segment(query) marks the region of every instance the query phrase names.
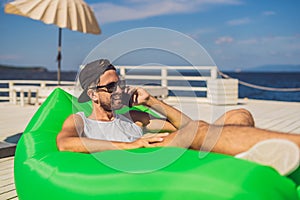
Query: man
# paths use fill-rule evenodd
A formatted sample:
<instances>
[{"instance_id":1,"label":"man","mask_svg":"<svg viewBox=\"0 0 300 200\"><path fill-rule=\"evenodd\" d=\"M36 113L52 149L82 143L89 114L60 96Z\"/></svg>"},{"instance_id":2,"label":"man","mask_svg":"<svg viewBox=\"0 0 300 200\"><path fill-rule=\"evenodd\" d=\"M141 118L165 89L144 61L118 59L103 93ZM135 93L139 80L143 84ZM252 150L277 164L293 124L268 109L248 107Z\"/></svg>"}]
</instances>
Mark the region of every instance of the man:
<instances>
[{"instance_id":1,"label":"man","mask_svg":"<svg viewBox=\"0 0 300 200\"><path fill-rule=\"evenodd\" d=\"M86 65L79 74L79 80L82 87L83 91L78 100L80 102L92 101L93 109L91 115L87 117L82 113L77 113L70 116L65 120L61 131L57 137L57 145L60 151L64 151L85 152L85 153L116 149L125 149L160 146L175 146L187 148L217 152L232 155L273 166L282 174L289 173L299 166L299 156L300 136L291 134L286 134L254 128L254 121L250 112L244 109L233 110L226 113L215 122L213 124L209 124L203 121L193 121L188 116L174 108L155 98L141 88L125 88L118 76L115 68L108 60L100 59ZM137 111L131 111L123 115L117 115L114 111L121 108L124 96L130 96L130 104L135 105L144 105L152 109L165 116L166 120L155 118L146 113ZM142 134L149 132L158 131L164 133L150 134ZM273 153L271 158L265 154L266 150ZM273 163L274 158L278 163Z\"/></svg>"}]
</instances>

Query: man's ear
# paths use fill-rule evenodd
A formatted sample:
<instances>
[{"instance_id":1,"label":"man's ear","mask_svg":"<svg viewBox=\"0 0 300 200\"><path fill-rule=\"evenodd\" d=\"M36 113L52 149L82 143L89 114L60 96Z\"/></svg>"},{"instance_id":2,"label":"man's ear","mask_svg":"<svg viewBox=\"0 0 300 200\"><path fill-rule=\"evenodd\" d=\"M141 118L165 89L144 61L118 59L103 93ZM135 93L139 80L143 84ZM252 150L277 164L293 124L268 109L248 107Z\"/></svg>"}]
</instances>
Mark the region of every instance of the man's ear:
<instances>
[{"instance_id":1,"label":"man's ear","mask_svg":"<svg viewBox=\"0 0 300 200\"><path fill-rule=\"evenodd\" d=\"M96 92L94 90L90 89L87 91L87 95L91 98L90 99L95 102L96 101L98 101L98 97L96 96Z\"/></svg>"}]
</instances>

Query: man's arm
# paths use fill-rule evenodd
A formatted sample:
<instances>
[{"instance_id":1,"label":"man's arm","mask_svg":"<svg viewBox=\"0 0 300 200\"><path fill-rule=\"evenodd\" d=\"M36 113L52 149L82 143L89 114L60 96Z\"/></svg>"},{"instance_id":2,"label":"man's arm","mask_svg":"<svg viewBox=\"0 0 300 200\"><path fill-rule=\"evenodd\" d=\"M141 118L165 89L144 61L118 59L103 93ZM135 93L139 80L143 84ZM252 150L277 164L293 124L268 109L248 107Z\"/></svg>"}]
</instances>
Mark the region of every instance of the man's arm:
<instances>
[{"instance_id":1,"label":"man's arm","mask_svg":"<svg viewBox=\"0 0 300 200\"><path fill-rule=\"evenodd\" d=\"M141 127L143 127L144 131L149 132L156 132L154 133L163 132L173 132L177 130L169 121L165 119L157 118L148 113L140 111L139 111L134 110L130 111L123 115L132 121L137 125Z\"/></svg>"},{"instance_id":2,"label":"man's arm","mask_svg":"<svg viewBox=\"0 0 300 200\"><path fill-rule=\"evenodd\" d=\"M181 128L188 124L188 123L193 120L186 115L175 108L159 100L152 96L142 88L137 88L137 89L133 97L133 105L135 105L142 104L147 106L150 107L166 117L169 122L177 129Z\"/></svg>"},{"instance_id":3,"label":"man's arm","mask_svg":"<svg viewBox=\"0 0 300 200\"><path fill-rule=\"evenodd\" d=\"M83 132L84 125L82 120L80 116L75 114L68 117L65 121L61 130L56 139L57 143L57 146L60 151L65 151L80 152L87 153L98 152L106 150L124 149L128 149L144 147L149 147L154 146L152 143L162 142L165 136L169 135L165 133L159 134L144 135L143 137L133 142L119 142L100 140L92 139L84 137L79 137Z\"/></svg>"}]
</instances>

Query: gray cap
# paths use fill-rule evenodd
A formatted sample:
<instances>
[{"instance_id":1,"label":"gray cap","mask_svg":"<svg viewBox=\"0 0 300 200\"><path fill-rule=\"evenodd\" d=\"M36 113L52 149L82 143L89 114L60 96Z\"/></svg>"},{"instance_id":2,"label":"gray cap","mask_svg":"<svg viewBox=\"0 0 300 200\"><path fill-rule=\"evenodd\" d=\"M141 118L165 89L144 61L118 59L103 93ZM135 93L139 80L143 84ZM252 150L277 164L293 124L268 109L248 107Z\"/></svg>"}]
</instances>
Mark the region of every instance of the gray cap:
<instances>
[{"instance_id":1,"label":"gray cap","mask_svg":"<svg viewBox=\"0 0 300 200\"><path fill-rule=\"evenodd\" d=\"M86 102L90 100L89 96L87 94L88 87L89 87L91 83L95 81L106 71L112 69L112 70L116 70L114 66L106 59L100 59L87 64L81 71L79 75L79 81L83 91L79 97L77 101L81 103Z\"/></svg>"}]
</instances>

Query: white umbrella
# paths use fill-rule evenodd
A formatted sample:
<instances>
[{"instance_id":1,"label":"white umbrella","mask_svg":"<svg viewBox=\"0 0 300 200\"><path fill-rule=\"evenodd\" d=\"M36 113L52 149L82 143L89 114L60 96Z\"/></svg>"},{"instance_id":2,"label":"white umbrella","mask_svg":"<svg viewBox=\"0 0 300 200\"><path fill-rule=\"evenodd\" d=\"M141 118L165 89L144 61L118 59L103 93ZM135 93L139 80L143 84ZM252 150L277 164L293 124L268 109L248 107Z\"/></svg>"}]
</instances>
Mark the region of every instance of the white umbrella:
<instances>
[{"instance_id":1,"label":"white umbrella","mask_svg":"<svg viewBox=\"0 0 300 200\"><path fill-rule=\"evenodd\" d=\"M61 54L61 28L67 28L71 30L85 33L100 34L101 32L97 21L91 8L82 0L16 0L5 5L5 11L6 13L19 15L42 21L47 24L56 24L59 28L59 35L58 54L57 58L58 64L58 73L57 77L58 81L58 84L60 84Z\"/></svg>"}]
</instances>

